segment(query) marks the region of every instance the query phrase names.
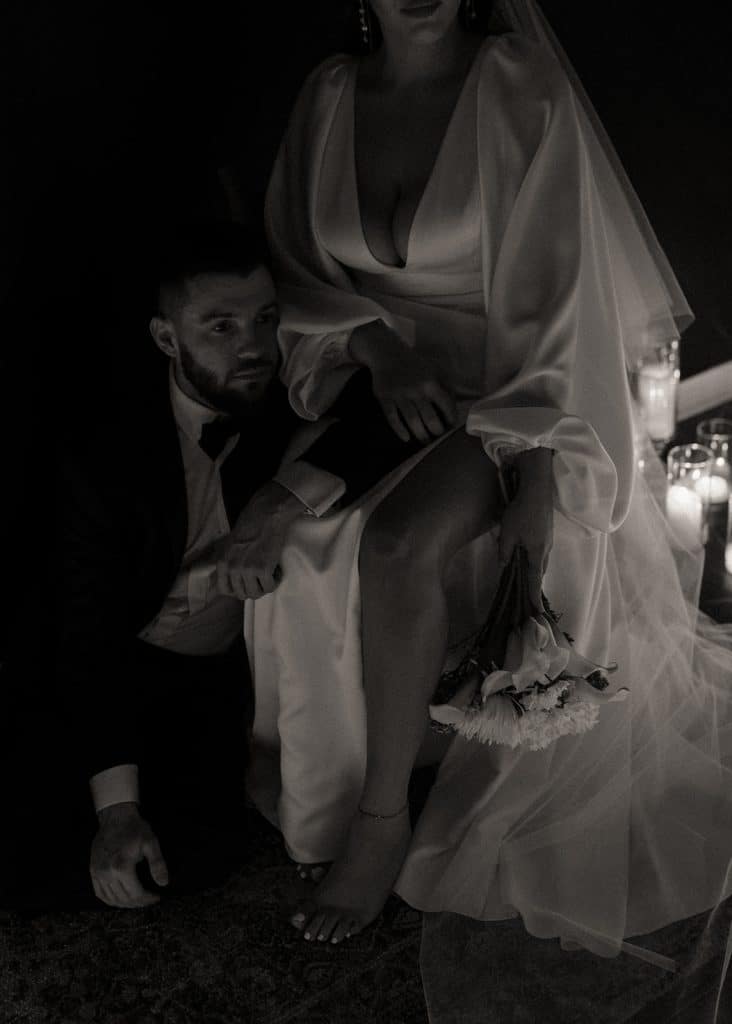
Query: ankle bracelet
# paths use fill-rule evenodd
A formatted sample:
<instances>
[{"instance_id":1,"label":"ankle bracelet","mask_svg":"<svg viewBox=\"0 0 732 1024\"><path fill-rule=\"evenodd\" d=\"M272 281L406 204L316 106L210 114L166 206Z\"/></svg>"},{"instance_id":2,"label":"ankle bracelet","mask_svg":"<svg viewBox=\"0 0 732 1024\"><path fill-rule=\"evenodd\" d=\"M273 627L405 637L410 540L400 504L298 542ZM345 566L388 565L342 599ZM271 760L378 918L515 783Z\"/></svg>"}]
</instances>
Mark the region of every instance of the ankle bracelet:
<instances>
[{"instance_id":1,"label":"ankle bracelet","mask_svg":"<svg viewBox=\"0 0 732 1024\"><path fill-rule=\"evenodd\" d=\"M402 815L408 807L408 803L404 803L406 804L398 811L392 814L380 814L368 811L359 805L358 808L359 813L367 817L377 820L387 820L396 818Z\"/></svg>"}]
</instances>

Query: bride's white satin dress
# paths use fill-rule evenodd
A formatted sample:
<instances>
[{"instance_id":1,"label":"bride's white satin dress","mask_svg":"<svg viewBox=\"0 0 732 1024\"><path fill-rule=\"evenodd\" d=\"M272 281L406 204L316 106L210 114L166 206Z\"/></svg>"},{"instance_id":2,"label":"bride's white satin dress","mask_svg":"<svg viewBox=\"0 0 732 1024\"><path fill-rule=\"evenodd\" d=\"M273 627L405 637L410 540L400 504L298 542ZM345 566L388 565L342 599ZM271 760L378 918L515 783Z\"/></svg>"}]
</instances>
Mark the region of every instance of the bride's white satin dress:
<instances>
[{"instance_id":1,"label":"bride's white satin dress","mask_svg":"<svg viewBox=\"0 0 732 1024\"><path fill-rule=\"evenodd\" d=\"M532 935L573 940L604 955L616 953L624 937L647 932L715 905L722 895L732 851L732 653L728 634L694 640L694 571L699 553L685 551L670 534L652 486L635 468L633 416L625 365L625 333L641 330L619 276L624 272L583 145L572 94L535 47L516 33L486 40L469 72L411 227L406 265L386 267L369 251L361 225L354 153L355 59L334 57L310 76L298 100L274 170L267 199L267 224L283 298L283 373L294 407L308 420L322 416L355 369L345 350L350 329L378 317L440 366L458 398L468 426L495 463L533 445L554 448L555 540L544 589L581 651L601 663L620 662L611 685L629 687L629 700L602 708L599 726L584 736L561 739L546 751L526 753L453 739L417 828L395 891L417 909L452 911L486 920L520 915ZM260 809L280 827L292 857L314 862L336 858L361 792L366 742L361 666L358 543L367 515L410 466L398 469L355 507L297 525L283 557L284 580L274 595L247 605L245 626L257 691L251 792ZM454 637L475 624L496 580L495 529L460 554L449 574ZM417 646L421 638L404 635L404 645Z\"/></svg>"}]
</instances>

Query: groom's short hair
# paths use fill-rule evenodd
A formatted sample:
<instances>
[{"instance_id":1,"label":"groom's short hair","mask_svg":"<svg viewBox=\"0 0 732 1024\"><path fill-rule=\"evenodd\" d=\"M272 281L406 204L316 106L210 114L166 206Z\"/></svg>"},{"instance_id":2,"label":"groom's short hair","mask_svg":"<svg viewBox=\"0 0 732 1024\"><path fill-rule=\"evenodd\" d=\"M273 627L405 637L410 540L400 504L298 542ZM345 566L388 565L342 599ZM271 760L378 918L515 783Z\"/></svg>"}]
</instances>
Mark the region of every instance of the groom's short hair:
<instances>
[{"instance_id":1,"label":"groom's short hair","mask_svg":"<svg viewBox=\"0 0 732 1024\"><path fill-rule=\"evenodd\" d=\"M269 256L264 232L259 228L221 222L216 223L181 225L167 233L156 259L155 284L155 302L158 314L165 315L175 297L180 295L187 281L201 274L224 273L247 276L260 265L269 268Z\"/></svg>"}]
</instances>

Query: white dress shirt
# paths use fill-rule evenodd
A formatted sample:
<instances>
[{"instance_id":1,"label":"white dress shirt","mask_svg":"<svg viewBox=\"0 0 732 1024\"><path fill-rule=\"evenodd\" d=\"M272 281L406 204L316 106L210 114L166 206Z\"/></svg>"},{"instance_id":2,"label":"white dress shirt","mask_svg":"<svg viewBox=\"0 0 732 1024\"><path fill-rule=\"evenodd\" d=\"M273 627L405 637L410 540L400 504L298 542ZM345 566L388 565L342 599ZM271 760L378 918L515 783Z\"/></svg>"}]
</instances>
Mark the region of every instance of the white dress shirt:
<instances>
[{"instance_id":1,"label":"white dress shirt","mask_svg":"<svg viewBox=\"0 0 732 1024\"><path fill-rule=\"evenodd\" d=\"M213 586L215 567L213 546L228 534L231 528L224 505L219 472L221 466L238 441L238 434L229 438L218 457L214 461L200 448L199 439L204 425L218 418L220 414L186 395L175 382L171 364L170 395L182 455L187 499L188 534L180 569L159 612L139 633L140 640L185 655L216 655L228 650L243 628L242 603L236 599L218 594ZM321 517L345 492L345 483L338 477L290 456L284 460L274 479L296 495L308 513ZM115 803L127 801L139 802L138 768L133 764L113 766L93 776L90 785L96 812Z\"/></svg>"}]
</instances>

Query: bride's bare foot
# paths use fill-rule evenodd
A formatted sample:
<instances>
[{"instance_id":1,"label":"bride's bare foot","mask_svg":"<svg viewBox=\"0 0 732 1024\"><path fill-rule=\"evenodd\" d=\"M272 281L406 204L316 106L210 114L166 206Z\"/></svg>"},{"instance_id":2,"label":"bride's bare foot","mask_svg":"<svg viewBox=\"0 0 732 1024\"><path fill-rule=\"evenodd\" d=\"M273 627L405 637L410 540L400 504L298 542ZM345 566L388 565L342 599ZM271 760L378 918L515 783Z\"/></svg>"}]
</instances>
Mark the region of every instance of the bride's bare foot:
<instances>
[{"instance_id":1,"label":"bride's bare foot","mask_svg":"<svg viewBox=\"0 0 732 1024\"><path fill-rule=\"evenodd\" d=\"M377 816L359 811L351 822L343 855L333 865L323 881L317 886L313 898L301 906L290 922L309 940L329 941L335 944L359 932L376 918L384 906L404 860L411 837L409 810L406 805L400 812L391 816Z\"/></svg>"}]
</instances>

